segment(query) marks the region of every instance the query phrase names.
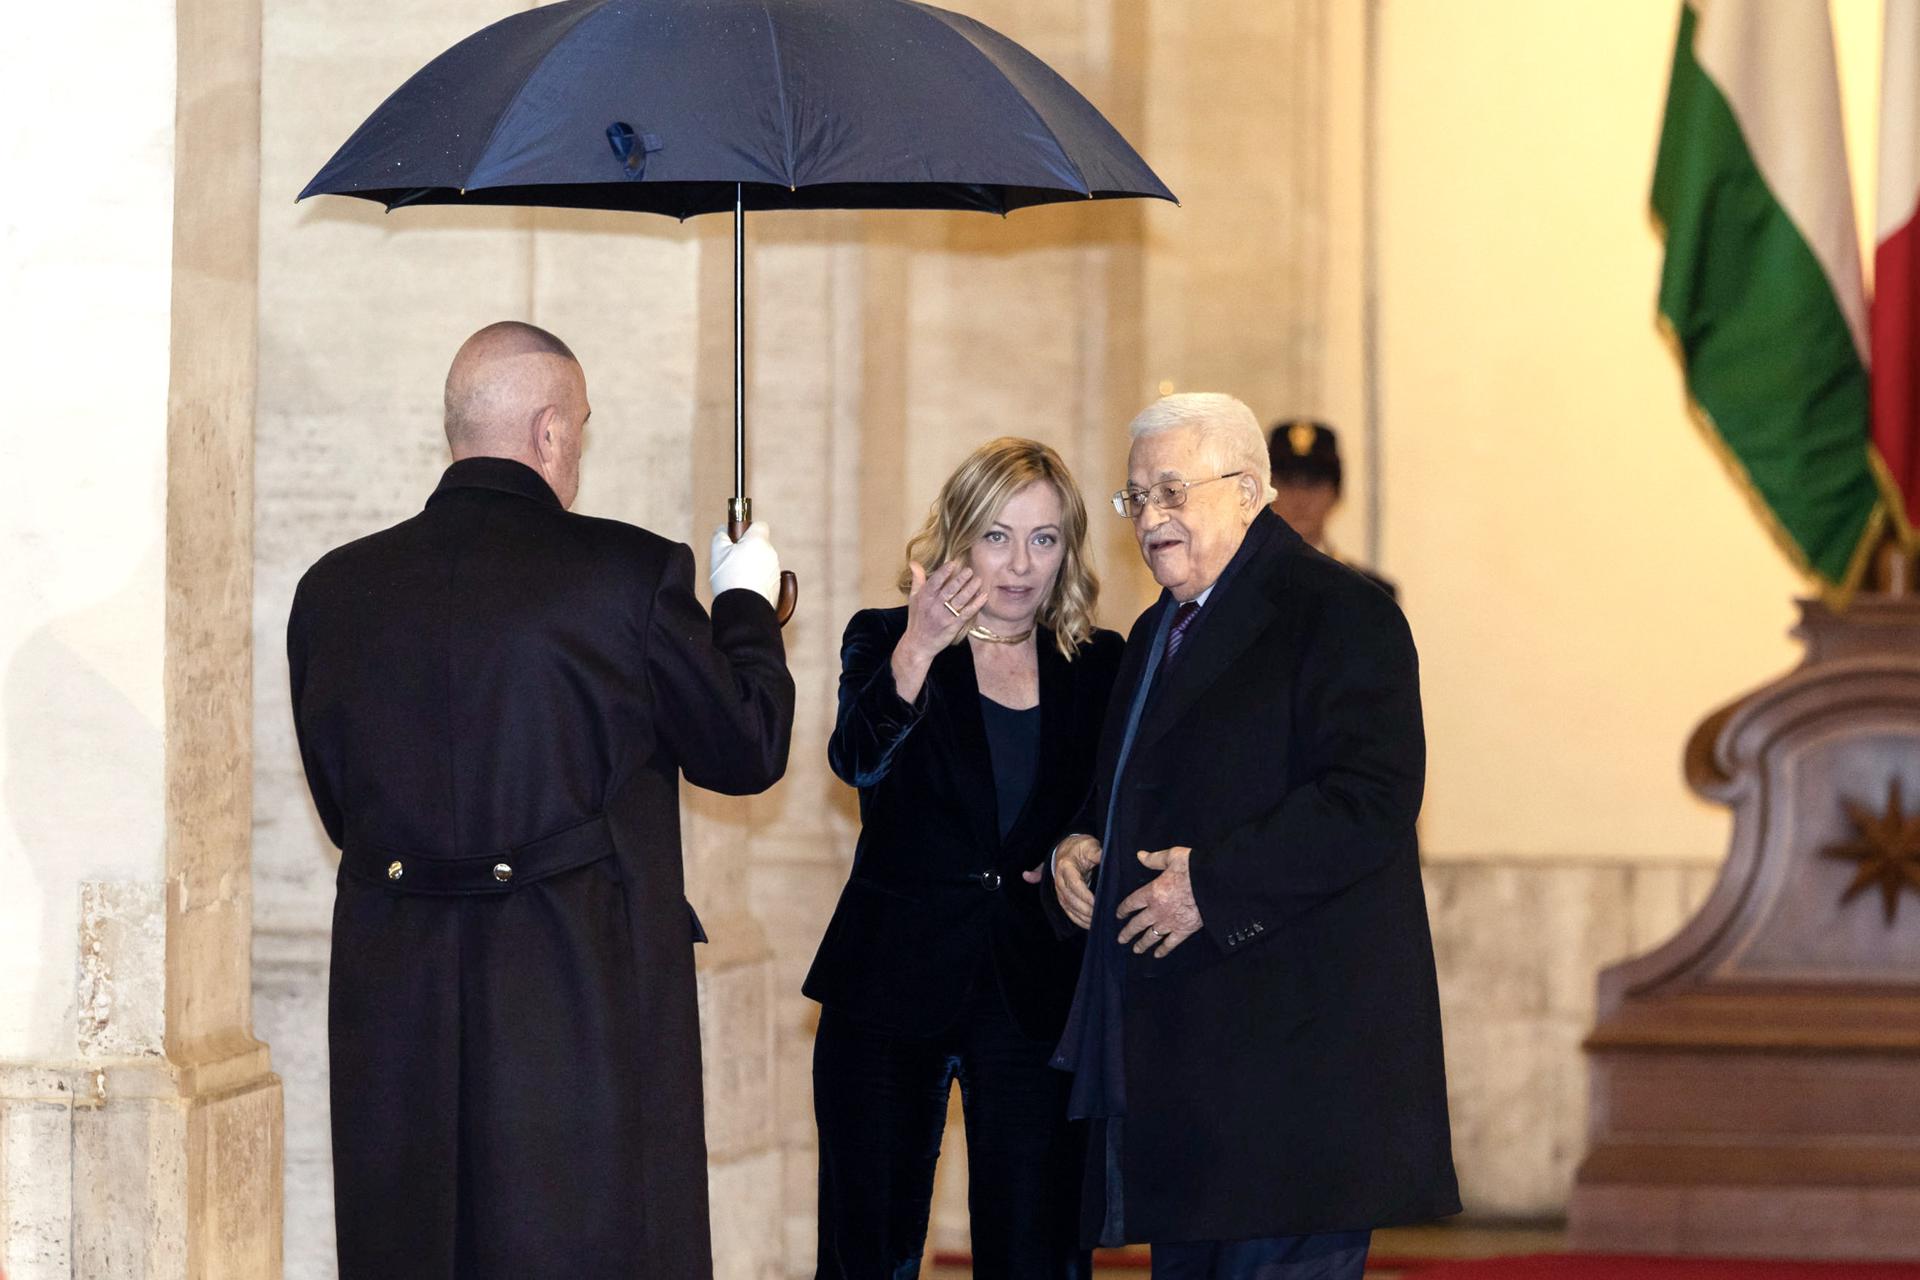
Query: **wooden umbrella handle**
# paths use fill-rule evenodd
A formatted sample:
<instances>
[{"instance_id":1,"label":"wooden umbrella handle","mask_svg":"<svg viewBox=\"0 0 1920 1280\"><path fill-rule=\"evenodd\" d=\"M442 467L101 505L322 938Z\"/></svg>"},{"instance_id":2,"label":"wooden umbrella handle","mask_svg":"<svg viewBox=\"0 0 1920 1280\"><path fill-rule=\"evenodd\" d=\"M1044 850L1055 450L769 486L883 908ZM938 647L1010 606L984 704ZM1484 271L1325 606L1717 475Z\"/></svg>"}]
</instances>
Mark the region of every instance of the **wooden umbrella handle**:
<instances>
[{"instance_id":1,"label":"wooden umbrella handle","mask_svg":"<svg viewBox=\"0 0 1920 1280\"><path fill-rule=\"evenodd\" d=\"M794 614L797 607L798 585L797 574L790 570L782 570L776 606L776 615L778 623L783 627L787 624Z\"/></svg>"},{"instance_id":2,"label":"wooden umbrella handle","mask_svg":"<svg viewBox=\"0 0 1920 1280\"><path fill-rule=\"evenodd\" d=\"M797 574L790 570L781 570L777 601L775 605L777 621L784 628L797 609L798 585ZM730 540L737 543L751 523L730 510L727 529Z\"/></svg>"}]
</instances>

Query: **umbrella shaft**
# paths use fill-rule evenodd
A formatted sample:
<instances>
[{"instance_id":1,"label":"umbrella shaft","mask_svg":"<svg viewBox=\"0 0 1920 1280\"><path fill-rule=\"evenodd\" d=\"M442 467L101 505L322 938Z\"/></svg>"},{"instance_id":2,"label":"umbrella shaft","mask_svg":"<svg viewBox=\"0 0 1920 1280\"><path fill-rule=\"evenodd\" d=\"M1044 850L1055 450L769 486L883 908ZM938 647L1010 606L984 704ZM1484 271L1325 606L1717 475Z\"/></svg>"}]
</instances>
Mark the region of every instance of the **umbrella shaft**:
<instances>
[{"instance_id":1,"label":"umbrella shaft","mask_svg":"<svg viewBox=\"0 0 1920 1280\"><path fill-rule=\"evenodd\" d=\"M734 421L734 498L745 499L745 371L744 213L742 184L737 183L733 223Z\"/></svg>"}]
</instances>

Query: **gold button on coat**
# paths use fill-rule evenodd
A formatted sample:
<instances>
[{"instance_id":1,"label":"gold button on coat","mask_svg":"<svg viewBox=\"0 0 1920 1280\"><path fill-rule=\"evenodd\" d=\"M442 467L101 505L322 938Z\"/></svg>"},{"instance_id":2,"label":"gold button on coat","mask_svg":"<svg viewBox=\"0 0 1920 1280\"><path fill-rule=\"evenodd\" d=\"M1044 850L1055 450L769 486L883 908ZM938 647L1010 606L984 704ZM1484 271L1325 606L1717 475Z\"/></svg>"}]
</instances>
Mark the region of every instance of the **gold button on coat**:
<instances>
[{"instance_id":1,"label":"gold button on coat","mask_svg":"<svg viewBox=\"0 0 1920 1280\"><path fill-rule=\"evenodd\" d=\"M509 864L502 862L494 865L492 872L495 880L503 883L512 879L513 871Z\"/></svg>"},{"instance_id":2,"label":"gold button on coat","mask_svg":"<svg viewBox=\"0 0 1920 1280\"><path fill-rule=\"evenodd\" d=\"M401 861L395 860L390 862L386 870L386 875L389 880L397 881L402 877L404 869Z\"/></svg>"}]
</instances>

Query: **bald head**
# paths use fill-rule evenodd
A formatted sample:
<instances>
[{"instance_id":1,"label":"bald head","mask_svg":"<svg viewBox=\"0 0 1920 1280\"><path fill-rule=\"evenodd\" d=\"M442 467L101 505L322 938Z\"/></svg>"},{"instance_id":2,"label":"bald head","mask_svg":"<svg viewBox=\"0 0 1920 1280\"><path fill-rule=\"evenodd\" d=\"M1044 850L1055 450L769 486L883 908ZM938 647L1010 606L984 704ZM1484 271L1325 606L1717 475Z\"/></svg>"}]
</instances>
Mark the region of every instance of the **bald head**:
<instances>
[{"instance_id":1,"label":"bald head","mask_svg":"<svg viewBox=\"0 0 1920 1280\"><path fill-rule=\"evenodd\" d=\"M462 345L451 364L445 386L445 430L454 459L488 455L517 460L541 472L564 505L571 506L578 489L580 450L589 409L583 371L572 351L557 336L530 324L506 320L480 329Z\"/></svg>"}]
</instances>

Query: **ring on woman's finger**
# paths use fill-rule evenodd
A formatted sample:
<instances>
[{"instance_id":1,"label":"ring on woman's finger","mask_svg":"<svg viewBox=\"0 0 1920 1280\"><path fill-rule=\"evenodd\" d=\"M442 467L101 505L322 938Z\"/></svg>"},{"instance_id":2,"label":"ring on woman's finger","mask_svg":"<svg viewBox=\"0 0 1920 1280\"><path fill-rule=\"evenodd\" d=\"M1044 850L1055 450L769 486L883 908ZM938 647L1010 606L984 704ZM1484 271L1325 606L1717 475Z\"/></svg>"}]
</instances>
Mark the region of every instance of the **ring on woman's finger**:
<instances>
[{"instance_id":1,"label":"ring on woman's finger","mask_svg":"<svg viewBox=\"0 0 1920 1280\"><path fill-rule=\"evenodd\" d=\"M956 609L953 604L951 598L943 598L942 603L949 613L956 618L962 617L960 610Z\"/></svg>"}]
</instances>

